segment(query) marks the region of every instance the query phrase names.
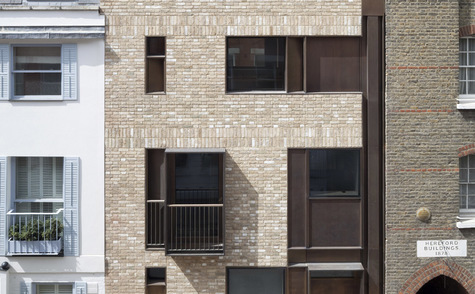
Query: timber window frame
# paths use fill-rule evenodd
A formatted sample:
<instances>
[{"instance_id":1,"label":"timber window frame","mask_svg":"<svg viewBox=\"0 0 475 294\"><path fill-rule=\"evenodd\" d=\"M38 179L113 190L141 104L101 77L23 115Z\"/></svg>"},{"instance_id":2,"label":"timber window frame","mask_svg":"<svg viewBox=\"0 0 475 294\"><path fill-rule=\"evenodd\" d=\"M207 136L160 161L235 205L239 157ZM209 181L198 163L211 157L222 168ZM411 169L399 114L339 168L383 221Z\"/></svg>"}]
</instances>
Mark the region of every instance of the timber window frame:
<instances>
[{"instance_id":1,"label":"timber window frame","mask_svg":"<svg viewBox=\"0 0 475 294\"><path fill-rule=\"evenodd\" d=\"M145 92L148 94L156 94L165 93L166 87L166 38L158 36L148 36L145 38L146 48L146 55L145 86Z\"/></svg>"},{"instance_id":2,"label":"timber window frame","mask_svg":"<svg viewBox=\"0 0 475 294\"><path fill-rule=\"evenodd\" d=\"M363 68L361 56L363 51L362 45L363 41L361 37L353 36L337 37L295 36L281 37L276 36L268 37L244 37L228 36L226 42L226 93L252 93L256 94L275 93L301 93L324 92L361 92L362 87L361 72Z\"/></svg>"},{"instance_id":3,"label":"timber window frame","mask_svg":"<svg viewBox=\"0 0 475 294\"><path fill-rule=\"evenodd\" d=\"M459 93L457 109L475 109L475 37L461 37L459 40Z\"/></svg>"},{"instance_id":4,"label":"timber window frame","mask_svg":"<svg viewBox=\"0 0 475 294\"><path fill-rule=\"evenodd\" d=\"M0 44L0 100L9 101L60 101L77 100L78 61L77 54L77 44Z\"/></svg>"},{"instance_id":5,"label":"timber window frame","mask_svg":"<svg viewBox=\"0 0 475 294\"><path fill-rule=\"evenodd\" d=\"M459 176L460 198L460 205L459 207L461 215L466 215L475 216L475 154L470 154L459 158Z\"/></svg>"}]
</instances>

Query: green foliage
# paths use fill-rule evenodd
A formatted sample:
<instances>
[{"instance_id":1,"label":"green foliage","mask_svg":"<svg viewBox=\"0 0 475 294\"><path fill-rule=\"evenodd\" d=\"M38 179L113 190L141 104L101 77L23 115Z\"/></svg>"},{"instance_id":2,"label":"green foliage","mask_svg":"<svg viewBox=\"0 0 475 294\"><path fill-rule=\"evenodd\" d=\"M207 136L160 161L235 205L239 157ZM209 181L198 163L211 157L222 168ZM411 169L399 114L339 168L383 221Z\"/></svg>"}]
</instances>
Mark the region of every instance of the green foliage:
<instances>
[{"instance_id":1,"label":"green foliage","mask_svg":"<svg viewBox=\"0 0 475 294\"><path fill-rule=\"evenodd\" d=\"M61 221L56 218L49 218L44 221L35 219L13 225L9 229L9 239L24 241L31 241L54 240L58 240L62 235L63 229L63 225Z\"/></svg>"}]
</instances>

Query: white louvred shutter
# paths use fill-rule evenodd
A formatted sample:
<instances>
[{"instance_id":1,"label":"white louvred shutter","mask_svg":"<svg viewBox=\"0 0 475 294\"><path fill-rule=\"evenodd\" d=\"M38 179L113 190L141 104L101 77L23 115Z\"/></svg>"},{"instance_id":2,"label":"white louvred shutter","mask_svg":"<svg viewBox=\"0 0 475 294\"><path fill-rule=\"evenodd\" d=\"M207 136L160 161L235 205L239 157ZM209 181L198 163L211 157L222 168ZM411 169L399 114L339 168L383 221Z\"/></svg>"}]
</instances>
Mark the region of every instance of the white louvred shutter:
<instances>
[{"instance_id":1,"label":"white louvred shutter","mask_svg":"<svg viewBox=\"0 0 475 294\"><path fill-rule=\"evenodd\" d=\"M10 52L9 48L10 48L8 44L0 44L0 100L7 100L9 99L10 87L9 78L10 80L10 72L9 74L10 68Z\"/></svg>"},{"instance_id":2,"label":"white louvred shutter","mask_svg":"<svg viewBox=\"0 0 475 294\"><path fill-rule=\"evenodd\" d=\"M6 224L7 202L6 176L7 166L7 157L0 157L0 255L6 255Z\"/></svg>"},{"instance_id":3,"label":"white louvred shutter","mask_svg":"<svg viewBox=\"0 0 475 294\"><path fill-rule=\"evenodd\" d=\"M77 98L77 44L62 44L62 86L63 100L76 100Z\"/></svg>"},{"instance_id":4,"label":"white louvred shutter","mask_svg":"<svg viewBox=\"0 0 475 294\"><path fill-rule=\"evenodd\" d=\"M66 157L64 160L64 209L63 213L64 229L64 256L79 256L79 215L78 211L79 197L79 158L75 157Z\"/></svg>"}]
</instances>

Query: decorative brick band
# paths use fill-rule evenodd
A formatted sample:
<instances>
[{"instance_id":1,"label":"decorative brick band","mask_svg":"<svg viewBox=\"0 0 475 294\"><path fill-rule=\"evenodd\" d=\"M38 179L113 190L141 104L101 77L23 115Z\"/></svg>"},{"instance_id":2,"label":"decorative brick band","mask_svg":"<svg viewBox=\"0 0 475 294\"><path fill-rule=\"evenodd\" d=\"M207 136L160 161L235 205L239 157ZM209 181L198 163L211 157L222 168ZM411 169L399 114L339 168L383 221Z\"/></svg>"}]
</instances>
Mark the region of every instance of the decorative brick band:
<instances>
[{"instance_id":1,"label":"decorative brick band","mask_svg":"<svg viewBox=\"0 0 475 294\"><path fill-rule=\"evenodd\" d=\"M458 149L458 156L459 158L465 156L472 154L475 154L475 144L470 144L465 146L464 146Z\"/></svg>"},{"instance_id":2,"label":"decorative brick band","mask_svg":"<svg viewBox=\"0 0 475 294\"><path fill-rule=\"evenodd\" d=\"M459 35L460 37L464 37L468 36L473 35L475 34L475 25L470 25L462 27L459 30Z\"/></svg>"},{"instance_id":3,"label":"decorative brick band","mask_svg":"<svg viewBox=\"0 0 475 294\"><path fill-rule=\"evenodd\" d=\"M441 275L444 275L453 279L466 289L468 293L475 293L474 278L470 272L464 268L460 266L454 262L447 260L438 260L428 264L417 271L406 281L402 288L399 292L399 294L414 294L424 285L431 280Z\"/></svg>"},{"instance_id":4,"label":"decorative brick band","mask_svg":"<svg viewBox=\"0 0 475 294\"><path fill-rule=\"evenodd\" d=\"M397 70L414 69L459 69L459 66L391 66L393 67L388 67L388 69L392 70L399 69Z\"/></svg>"}]
</instances>

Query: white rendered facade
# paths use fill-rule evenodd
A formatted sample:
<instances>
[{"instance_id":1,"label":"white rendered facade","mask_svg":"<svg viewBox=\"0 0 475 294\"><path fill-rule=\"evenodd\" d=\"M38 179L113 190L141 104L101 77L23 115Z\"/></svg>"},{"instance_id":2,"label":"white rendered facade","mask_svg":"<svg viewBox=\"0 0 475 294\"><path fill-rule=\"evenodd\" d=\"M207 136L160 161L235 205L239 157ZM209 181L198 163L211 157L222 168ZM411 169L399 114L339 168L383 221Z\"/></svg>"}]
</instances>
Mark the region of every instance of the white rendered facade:
<instances>
[{"instance_id":1,"label":"white rendered facade","mask_svg":"<svg viewBox=\"0 0 475 294\"><path fill-rule=\"evenodd\" d=\"M35 2L5 5L0 2L0 49L4 51L0 79L0 124L5 126L0 133L0 195L5 202L4 212L0 212L0 264L7 261L11 267L7 270L0 270L0 293L38 293L37 289L51 285L57 293L60 285L71 288L72 293L104 293L104 31L105 21L96 4L42 2L40 6L35 6ZM74 216L69 219L64 218L64 239L68 238L67 223L71 222L76 239L65 240L61 253L51 256L41 256L43 253L26 255L21 253L12 253L7 241L10 237L8 230L12 226L10 213L15 207L15 161L19 158L59 158L64 160L64 178L62 183L63 199L55 200L64 203L62 214L67 215L68 205L68 189L67 161L72 158L77 173L70 178L74 183L70 189L74 195ZM27 62L22 59L35 63L38 56L28 57L16 56L16 48L32 48L33 56L36 47L61 49L61 61L46 56L60 65L60 85L60 95L25 95L19 98L16 85L22 81L13 73L16 63ZM70 75L66 77L65 48L72 48Z\"/></svg>"}]
</instances>

